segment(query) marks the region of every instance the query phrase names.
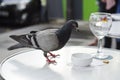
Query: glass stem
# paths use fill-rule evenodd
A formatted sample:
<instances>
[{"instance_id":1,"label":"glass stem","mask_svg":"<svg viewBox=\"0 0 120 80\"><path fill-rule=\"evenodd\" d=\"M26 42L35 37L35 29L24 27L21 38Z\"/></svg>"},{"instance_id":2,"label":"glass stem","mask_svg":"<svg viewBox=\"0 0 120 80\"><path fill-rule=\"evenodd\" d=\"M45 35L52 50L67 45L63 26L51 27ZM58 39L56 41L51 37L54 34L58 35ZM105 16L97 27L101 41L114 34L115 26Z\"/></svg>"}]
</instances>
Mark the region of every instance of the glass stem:
<instances>
[{"instance_id":1,"label":"glass stem","mask_svg":"<svg viewBox=\"0 0 120 80\"><path fill-rule=\"evenodd\" d=\"M97 53L99 53L97 54L102 53L102 39L98 39L98 48Z\"/></svg>"}]
</instances>

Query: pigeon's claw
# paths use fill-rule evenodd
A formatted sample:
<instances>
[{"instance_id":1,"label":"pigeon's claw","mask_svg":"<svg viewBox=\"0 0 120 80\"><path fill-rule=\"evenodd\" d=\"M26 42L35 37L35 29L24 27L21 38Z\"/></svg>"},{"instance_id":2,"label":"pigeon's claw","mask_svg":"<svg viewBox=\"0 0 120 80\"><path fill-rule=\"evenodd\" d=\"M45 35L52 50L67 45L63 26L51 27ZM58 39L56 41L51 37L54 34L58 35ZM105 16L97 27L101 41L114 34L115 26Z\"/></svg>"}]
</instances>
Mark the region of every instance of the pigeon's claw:
<instances>
[{"instance_id":1,"label":"pigeon's claw","mask_svg":"<svg viewBox=\"0 0 120 80\"><path fill-rule=\"evenodd\" d=\"M56 61L51 59L47 56L46 57L47 60L46 60L48 64L57 64L57 62Z\"/></svg>"},{"instance_id":2,"label":"pigeon's claw","mask_svg":"<svg viewBox=\"0 0 120 80\"><path fill-rule=\"evenodd\" d=\"M55 58L61 56L58 54L56 55L49 52L50 55L47 57Z\"/></svg>"},{"instance_id":3,"label":"pigeon's claw","mask_svg":"<svg viewBox=\"0 0 120 80\"><path fill-rule=\"evenodd\" d=\"M47 63L50 64L56 64L58 63L54 60L47 59Z\"/></svg>"}]
</instances>

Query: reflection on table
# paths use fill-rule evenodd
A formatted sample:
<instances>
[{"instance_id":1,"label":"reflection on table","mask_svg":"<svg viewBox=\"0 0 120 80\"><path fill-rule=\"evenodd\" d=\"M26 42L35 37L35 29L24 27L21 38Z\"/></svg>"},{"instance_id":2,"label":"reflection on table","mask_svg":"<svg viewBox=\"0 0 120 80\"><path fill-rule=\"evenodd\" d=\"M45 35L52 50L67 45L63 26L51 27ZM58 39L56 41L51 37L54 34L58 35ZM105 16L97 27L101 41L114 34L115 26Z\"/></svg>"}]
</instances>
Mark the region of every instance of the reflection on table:
<instances>
[{"instance_id":1,"label":"reflection on table","mask_svg":"<svg viewBox=\"0 0 120 80\"><path fill-rule=\"evenodd\" d=\"M5 60L3 62L1 65L1 76L6 80L119 80L120 78L119 73L120 75L120 51L118 50L103 49L104 53L108 54L114 57L110 60L109 59L109 64L104 64L102 60L98 60L94 59L91 65L86 67L73 67L71 63L71 54L78 53L87 53L91 54L95 52L96 52L96 48L94 47L73 46L70 47L65 47L57 51L55 51L52 53L59 54L60 54L60 58L56 58L57 63L56 65L50 64L51 65L46 64L46 60L44 56L43 57L43 53L41 50L37 50L27 51L29 52L24 51L17 53L14 55L13 55Z\"/></svg>"}]
</instances>

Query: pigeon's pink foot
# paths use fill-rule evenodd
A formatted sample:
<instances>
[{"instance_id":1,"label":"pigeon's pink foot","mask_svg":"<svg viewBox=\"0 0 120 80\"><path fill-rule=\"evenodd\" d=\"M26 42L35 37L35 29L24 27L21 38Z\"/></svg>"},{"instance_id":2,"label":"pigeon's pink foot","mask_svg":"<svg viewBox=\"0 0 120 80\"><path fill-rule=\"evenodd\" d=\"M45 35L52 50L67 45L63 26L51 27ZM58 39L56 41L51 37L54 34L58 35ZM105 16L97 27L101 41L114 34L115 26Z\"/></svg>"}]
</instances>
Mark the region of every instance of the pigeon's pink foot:
<instances>
[{"instance_id":1,"label":"pigeon's pink foot","mask_svg":"<svg viewBox=\"0 0 120 80\"><path fill-rule=\"evenodd\" d=\"M58 54L56 55L49 52L50 56L53 58L59 57L61 55Z\"/></svg>"},{"instance_id":2,"label":"pigeon's pink foot","mask_svg":"<svg viewBox=\"0 0 120 80\"><path fill-rule=\"evenodd\" d=\"M58 63L54 60L47 59L47 63L50 64L55 64Z\"/></svg>"}]
</instances>

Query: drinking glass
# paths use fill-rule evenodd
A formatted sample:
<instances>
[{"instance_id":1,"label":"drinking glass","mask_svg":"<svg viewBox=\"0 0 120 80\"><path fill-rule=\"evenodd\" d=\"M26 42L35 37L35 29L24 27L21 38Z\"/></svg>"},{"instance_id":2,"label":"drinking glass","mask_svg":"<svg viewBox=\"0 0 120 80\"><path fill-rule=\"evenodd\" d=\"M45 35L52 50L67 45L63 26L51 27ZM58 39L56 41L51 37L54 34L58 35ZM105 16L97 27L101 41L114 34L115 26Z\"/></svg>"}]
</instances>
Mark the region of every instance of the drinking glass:
<instances>
[{"instance_id":1,"label":"drinking glass","mask_svg":"<svg viewBox=\"0 0 120 80\"><path fill-rule=\"evenodd\" d=\"M108 33L111 27L112 23L112 18L110 13L96 12L92 13L91 13L89 20L89 23L90 29L94 35L98 40L98 48L96 53L94 57L94 58L99 59L106 59L110 57L110 55L105 55L102 51L102 40Z\"/></svg>"}]
</instances>

